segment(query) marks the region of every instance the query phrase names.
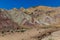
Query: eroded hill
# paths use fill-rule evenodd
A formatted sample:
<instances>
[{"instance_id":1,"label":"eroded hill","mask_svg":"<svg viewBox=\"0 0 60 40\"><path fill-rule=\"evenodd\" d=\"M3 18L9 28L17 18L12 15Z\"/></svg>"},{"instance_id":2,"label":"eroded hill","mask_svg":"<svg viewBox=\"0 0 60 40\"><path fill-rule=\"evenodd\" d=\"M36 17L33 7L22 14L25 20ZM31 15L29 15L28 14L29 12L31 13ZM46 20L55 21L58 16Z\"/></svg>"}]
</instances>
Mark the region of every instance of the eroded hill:
<instances>
[{"instance_id":1,"label":"eroded hill","mask_svg":"<svg viewBox=\"0 0 60 40\"><path fill-rule=\"evenodd\" d=\"M41 40L47 36L49 36L54 32L60 30L60 7L54 7L40 6L36 6L38 7L34 7L26 8L28 9L22 8L18 9L14 8L10 10L2 9L0 9L0 32L4 33L5 32L11 32L15 31L15 34L12 35L12 37L13 39L12 40L13 40L14 39L15 40L15 39L14 37L17 36L16 39L17 39L18 37L18 40L20 39L21 40ZM21 32L21 34L17 33L16 35L16 32ZM11 38L11 36L5 36L7 37L5 38L10 37L11 40ZM3 39L2 36L1 38ZM19 37L19 35L20 35L20 36ZM22 36L23 36L23 37L22 38ZM25 36L26 36L26 37L25 38Z\"/></svg>"},{"instance_id":2,"label":"eroded hill","mask_svg":"<svg viewBox=\"0 0 60 40\"><path fill-rule=\"evenodd\" d=\"M58 26L59 28L60 24L60 21L59 23L60 17L60 13L59 9L60 9L59 7L54 8L54 7L41 6L36 6L38 7L33 7L26 9L22 8L18 9L15 8L11 10L8 10L7 12L10 16L13 21L17 23L19 24L17 25L24 26L40 26L38 27L43 26Z\"/></svg>"}]
</instances>

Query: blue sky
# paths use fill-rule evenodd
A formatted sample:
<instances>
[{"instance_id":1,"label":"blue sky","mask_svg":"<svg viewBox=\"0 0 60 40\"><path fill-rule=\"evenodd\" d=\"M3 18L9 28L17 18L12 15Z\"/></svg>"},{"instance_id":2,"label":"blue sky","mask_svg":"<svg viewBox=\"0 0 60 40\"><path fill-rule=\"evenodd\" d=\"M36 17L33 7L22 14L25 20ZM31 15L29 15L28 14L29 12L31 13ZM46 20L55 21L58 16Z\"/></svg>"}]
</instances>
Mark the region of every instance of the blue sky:
<instances>
[{"instance_id":1,"label":"blue sky","mask_svg":"<svg viewBox=\"0 0 60 40\"><path fill-rule=\"evenodd\" d=\"M0 0L0 8L11 9L15 7L16 8L25 7L23 8L28 8L34 6L40 6L38 5L48 6L55 7L60 6L60 0Z\"/></svg>"}]
</instances>

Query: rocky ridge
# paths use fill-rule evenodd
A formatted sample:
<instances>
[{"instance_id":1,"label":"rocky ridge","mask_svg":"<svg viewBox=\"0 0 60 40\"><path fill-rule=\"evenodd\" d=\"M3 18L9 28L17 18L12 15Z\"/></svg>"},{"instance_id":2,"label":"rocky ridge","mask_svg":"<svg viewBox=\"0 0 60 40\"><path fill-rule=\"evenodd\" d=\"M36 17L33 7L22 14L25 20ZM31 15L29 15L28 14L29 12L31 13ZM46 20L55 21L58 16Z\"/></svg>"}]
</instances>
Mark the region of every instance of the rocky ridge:
<instances>
[{"instance_id":1,"label":"rocky ridge","mask_svg":"<svg viewBox=\"0 0 60 40\"><path fill-rule=\"evenodd\" d=\"M59 23L60 18L60 11L59 10L60 8L58 6L57 8L44 6L36 6L38 7L33 7L26 9L22 8L18 9L15 8L11 10L8 10L7 12L10 16L13 21L17 23L18 23L18 25L22 26L20 25L27 26L31 26L29 25L33 26L37 26L39 27L43 26L41 27L46 26L58 26L59 28L60 24L59 26L60 22Z\"/></svg>"}]
</instances>

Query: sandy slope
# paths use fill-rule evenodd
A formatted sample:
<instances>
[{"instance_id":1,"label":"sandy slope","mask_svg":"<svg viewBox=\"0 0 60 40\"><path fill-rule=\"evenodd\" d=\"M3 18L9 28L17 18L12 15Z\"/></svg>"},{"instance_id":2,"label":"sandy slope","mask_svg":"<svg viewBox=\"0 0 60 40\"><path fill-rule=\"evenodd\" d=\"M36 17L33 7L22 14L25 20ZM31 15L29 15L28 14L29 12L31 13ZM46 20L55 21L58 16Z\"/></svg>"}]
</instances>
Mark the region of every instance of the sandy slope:
<instances>
[{"instance_id":1,"label":"sandy slope","mask_svg":"<svg viewBox=\"0 0 60 40\"><path fill-rule=\"evenodd\" d=\"M40 32L38 31L43 31L43 28L42 30L40 29L41 30L36 29L33 29L29 30L23 33L14 33L9 35L3 36L5 37L0 36L0 40L37 40L32 37L36 35Z\"/></svg>"},{"instance_id":2,"label":"sandy slope","mask_svg":"<svg viewBox=\"0 0 60 40\"><path fill-rule=\"evenodd\" d=\"M10 35L8 34L4 36L0 36L0 40L37 40L39 39L33 38L33 37L40 34L38 33L46 30L42 29L34 29L36 28L29 30L25 31L27 32L21 33L11 33ZM53 32L52 37L56 39L55 40L59 39L58 40L60 39L60 31L58 31L54 33ZM46 39L47 40L48 37L41 39L44 40ZM51 38L51 34L50 37L48 38ZM57 36L58 34L58 38Z\"/></svg>"},{"instance_id":3,"label":"sandy slope","mask_svg":"<svg viewBox=\"0 0 60 40\"><path fill-rule=\"evenodd\" d=\"M51 35L44 38L41 40L60 40L60 29L59 31L53 32Z\"/></svg>"}]
</instances>

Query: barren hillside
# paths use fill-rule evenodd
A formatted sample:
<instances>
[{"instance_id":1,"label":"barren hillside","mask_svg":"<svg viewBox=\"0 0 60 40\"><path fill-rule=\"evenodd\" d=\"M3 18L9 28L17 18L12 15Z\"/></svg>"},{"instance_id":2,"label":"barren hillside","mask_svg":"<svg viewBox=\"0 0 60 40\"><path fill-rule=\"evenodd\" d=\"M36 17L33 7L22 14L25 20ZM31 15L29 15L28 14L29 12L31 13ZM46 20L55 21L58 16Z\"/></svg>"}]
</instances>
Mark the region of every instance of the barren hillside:
<instances>
[{"instance_id":1,"label":"barren hillside","mask_svg":"<svg viewBox=\"0 0 60 40\"><path fill-rule=\"evenodd\" d=\"M22 8L18 9L14 8L10 10L2 9L0 9L0 40L56 40L60 40L59 37L60 39L60 36L56 37L55 36L59 35L60 31L60 7L54 7L40 6L35 6L37 7L33 7L27 8L28 9ZM52 34L52 39L51 37ZM57 39L55 39L55 38L56 38Z\"/></svg>"}]
</instances>

